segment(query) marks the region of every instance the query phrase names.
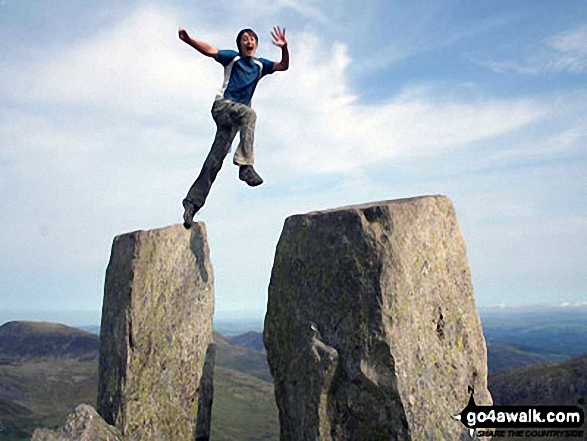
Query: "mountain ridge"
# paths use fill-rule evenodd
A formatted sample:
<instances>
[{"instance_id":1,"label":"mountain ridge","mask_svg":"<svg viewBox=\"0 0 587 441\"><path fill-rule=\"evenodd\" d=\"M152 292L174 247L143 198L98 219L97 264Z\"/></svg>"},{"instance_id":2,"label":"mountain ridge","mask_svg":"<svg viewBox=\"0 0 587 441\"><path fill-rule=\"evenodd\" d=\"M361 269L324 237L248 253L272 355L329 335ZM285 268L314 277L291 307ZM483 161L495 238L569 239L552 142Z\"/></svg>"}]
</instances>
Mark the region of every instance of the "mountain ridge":
<instances>
[{"instance_id":1,"label":"mountain ridge","mask_svg":"<svg viewBox=\"0 0 587 441\"><path fill-rule=\"evenodd\" d=\"M56 323L48 322L18 321L11 321L0 326L0 357L9 358L24 359L50 357L61 357L81 359L93 359L98 357L99 339L97 335L79 329Z\"/></svg>"}]
</instances>

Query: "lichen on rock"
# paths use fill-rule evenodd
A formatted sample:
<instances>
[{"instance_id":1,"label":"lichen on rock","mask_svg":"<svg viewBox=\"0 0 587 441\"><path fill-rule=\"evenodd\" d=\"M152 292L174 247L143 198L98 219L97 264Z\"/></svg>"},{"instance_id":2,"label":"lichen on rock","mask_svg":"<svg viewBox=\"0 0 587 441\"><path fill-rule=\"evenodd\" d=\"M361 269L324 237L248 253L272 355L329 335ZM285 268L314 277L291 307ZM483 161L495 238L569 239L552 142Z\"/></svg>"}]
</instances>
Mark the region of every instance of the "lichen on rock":
<instances>
[{"instance_id":1,"label":"lichen on rock","mask_svg":"<svg viewBox=\"0 0 587 441\"><path fill-rule=\"evenodd\" d=\"M212 320L214 305L213 278L204 223L196 223L189 232L179 225L148 231L139 231L118 236L114 240L110 261L107 269L101 328L98 410L107 422L115 426L131 440L183 440L210 437L210 411L199 408L212 404L212 374L204 375L205 361L209 369L213 369Z\"/></svg>"},{"instance_id":2,"label":"lichen on rock","mask_svg":"<svg viewBox=\"0 0 587 441\"><path fill-rule=\"evenodd\" d=\"M280 416L281 440L387 440L460 439L465 433L465 426L451 418L451 413L460 413L469 399L468 386L474 387L477 404L491 404L491 398L487 389L486 347L476 307L465 246L451 201L441 195L381 202L292 216L286 220L277 248L271 277L264 335Z\"/></svg>"},{"instance_id":3,"label":"lichen on rock","mask_svg":"<svg viewBox=\"0 0 587 441\"><path fill-rule=\"evenodd\" d=\"M106 423L98 414L94 408L88 405L83 404L78 406L72 414L70 414L64 427L54 431L47 429L37 429L33 432L31 440L34 441L127 441L122 435L118 429Z\"/></svg>"}]
</instances>

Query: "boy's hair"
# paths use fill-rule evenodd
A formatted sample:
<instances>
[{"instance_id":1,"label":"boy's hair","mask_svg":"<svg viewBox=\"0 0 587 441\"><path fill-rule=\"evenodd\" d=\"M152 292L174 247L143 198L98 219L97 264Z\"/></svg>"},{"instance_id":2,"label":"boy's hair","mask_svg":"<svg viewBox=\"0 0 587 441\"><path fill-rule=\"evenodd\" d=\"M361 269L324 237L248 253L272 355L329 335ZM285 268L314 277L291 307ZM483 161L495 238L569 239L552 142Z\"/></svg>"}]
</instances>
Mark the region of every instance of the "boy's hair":
<instances>
[{"instance_id":1,"label":"boy's hair","mask_svg":"<svg viewBox=\"0 0 587 441\"><path fill-rule=\"evenodd\" d=\"M257 34L251 29L246 28L240 31L237 36L236 40L237 46L239 53L241 53L242 52L241 47L241 41L242 37L246 32L254 37L258 46L259 40Z\"/></svg>"}]
</instances>

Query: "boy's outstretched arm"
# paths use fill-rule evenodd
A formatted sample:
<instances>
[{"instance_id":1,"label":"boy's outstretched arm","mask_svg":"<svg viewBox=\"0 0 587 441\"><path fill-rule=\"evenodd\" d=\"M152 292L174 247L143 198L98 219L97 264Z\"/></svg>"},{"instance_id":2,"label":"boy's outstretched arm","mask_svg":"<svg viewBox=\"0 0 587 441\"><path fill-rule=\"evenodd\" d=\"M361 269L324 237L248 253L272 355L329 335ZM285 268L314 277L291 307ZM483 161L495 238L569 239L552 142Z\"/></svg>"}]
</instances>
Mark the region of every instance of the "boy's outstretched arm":
<instances>
[{"instance_id":1,"label":"boy's outstretched arm","mask_svg":"<svg viewBox=\"0 0 587 441\"><path fill-rule=\"evenodd\" d=\"M284 71L288 69L289 65L289 53L286 39L285 34L285 27L283 30L278 26L273 28L271 33L272 39L272 43L282 49L281 61L274 63L273 71Z\"/></svg>"},{"instance_id":2,"label":"boy's outstretched arm","mask_svg":"<svg viewBox=\"0 0 587 441\"><path fill-rule=\"evenodd\" d=\"M180 27L178 33L180 39L194 48L201 53L206 56L215 58L218 53L218 49L205 42L191 38L188 34L186 30Z\"/></svg>"}]
</instances>

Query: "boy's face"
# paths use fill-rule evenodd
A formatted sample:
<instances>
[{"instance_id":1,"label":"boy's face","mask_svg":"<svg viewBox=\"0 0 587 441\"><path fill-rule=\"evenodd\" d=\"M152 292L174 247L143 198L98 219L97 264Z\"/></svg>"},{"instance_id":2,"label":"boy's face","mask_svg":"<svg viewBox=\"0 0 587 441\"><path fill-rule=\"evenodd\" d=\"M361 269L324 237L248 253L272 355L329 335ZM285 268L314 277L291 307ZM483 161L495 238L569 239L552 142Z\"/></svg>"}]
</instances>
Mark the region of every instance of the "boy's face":
<instances>
[{"instance_id":1,"label":"boy's face","mask_svg":"<svg viewBox=\"0 0 587 441\"><path fill-rule=\"evenodd\" d=\"M242 35L240 42L241 50L242 55L249 57L253 57L256 51L257 46L257 42L254 36L249 34L250 33L246 32Z\"/></svg>"}]
</instances>

